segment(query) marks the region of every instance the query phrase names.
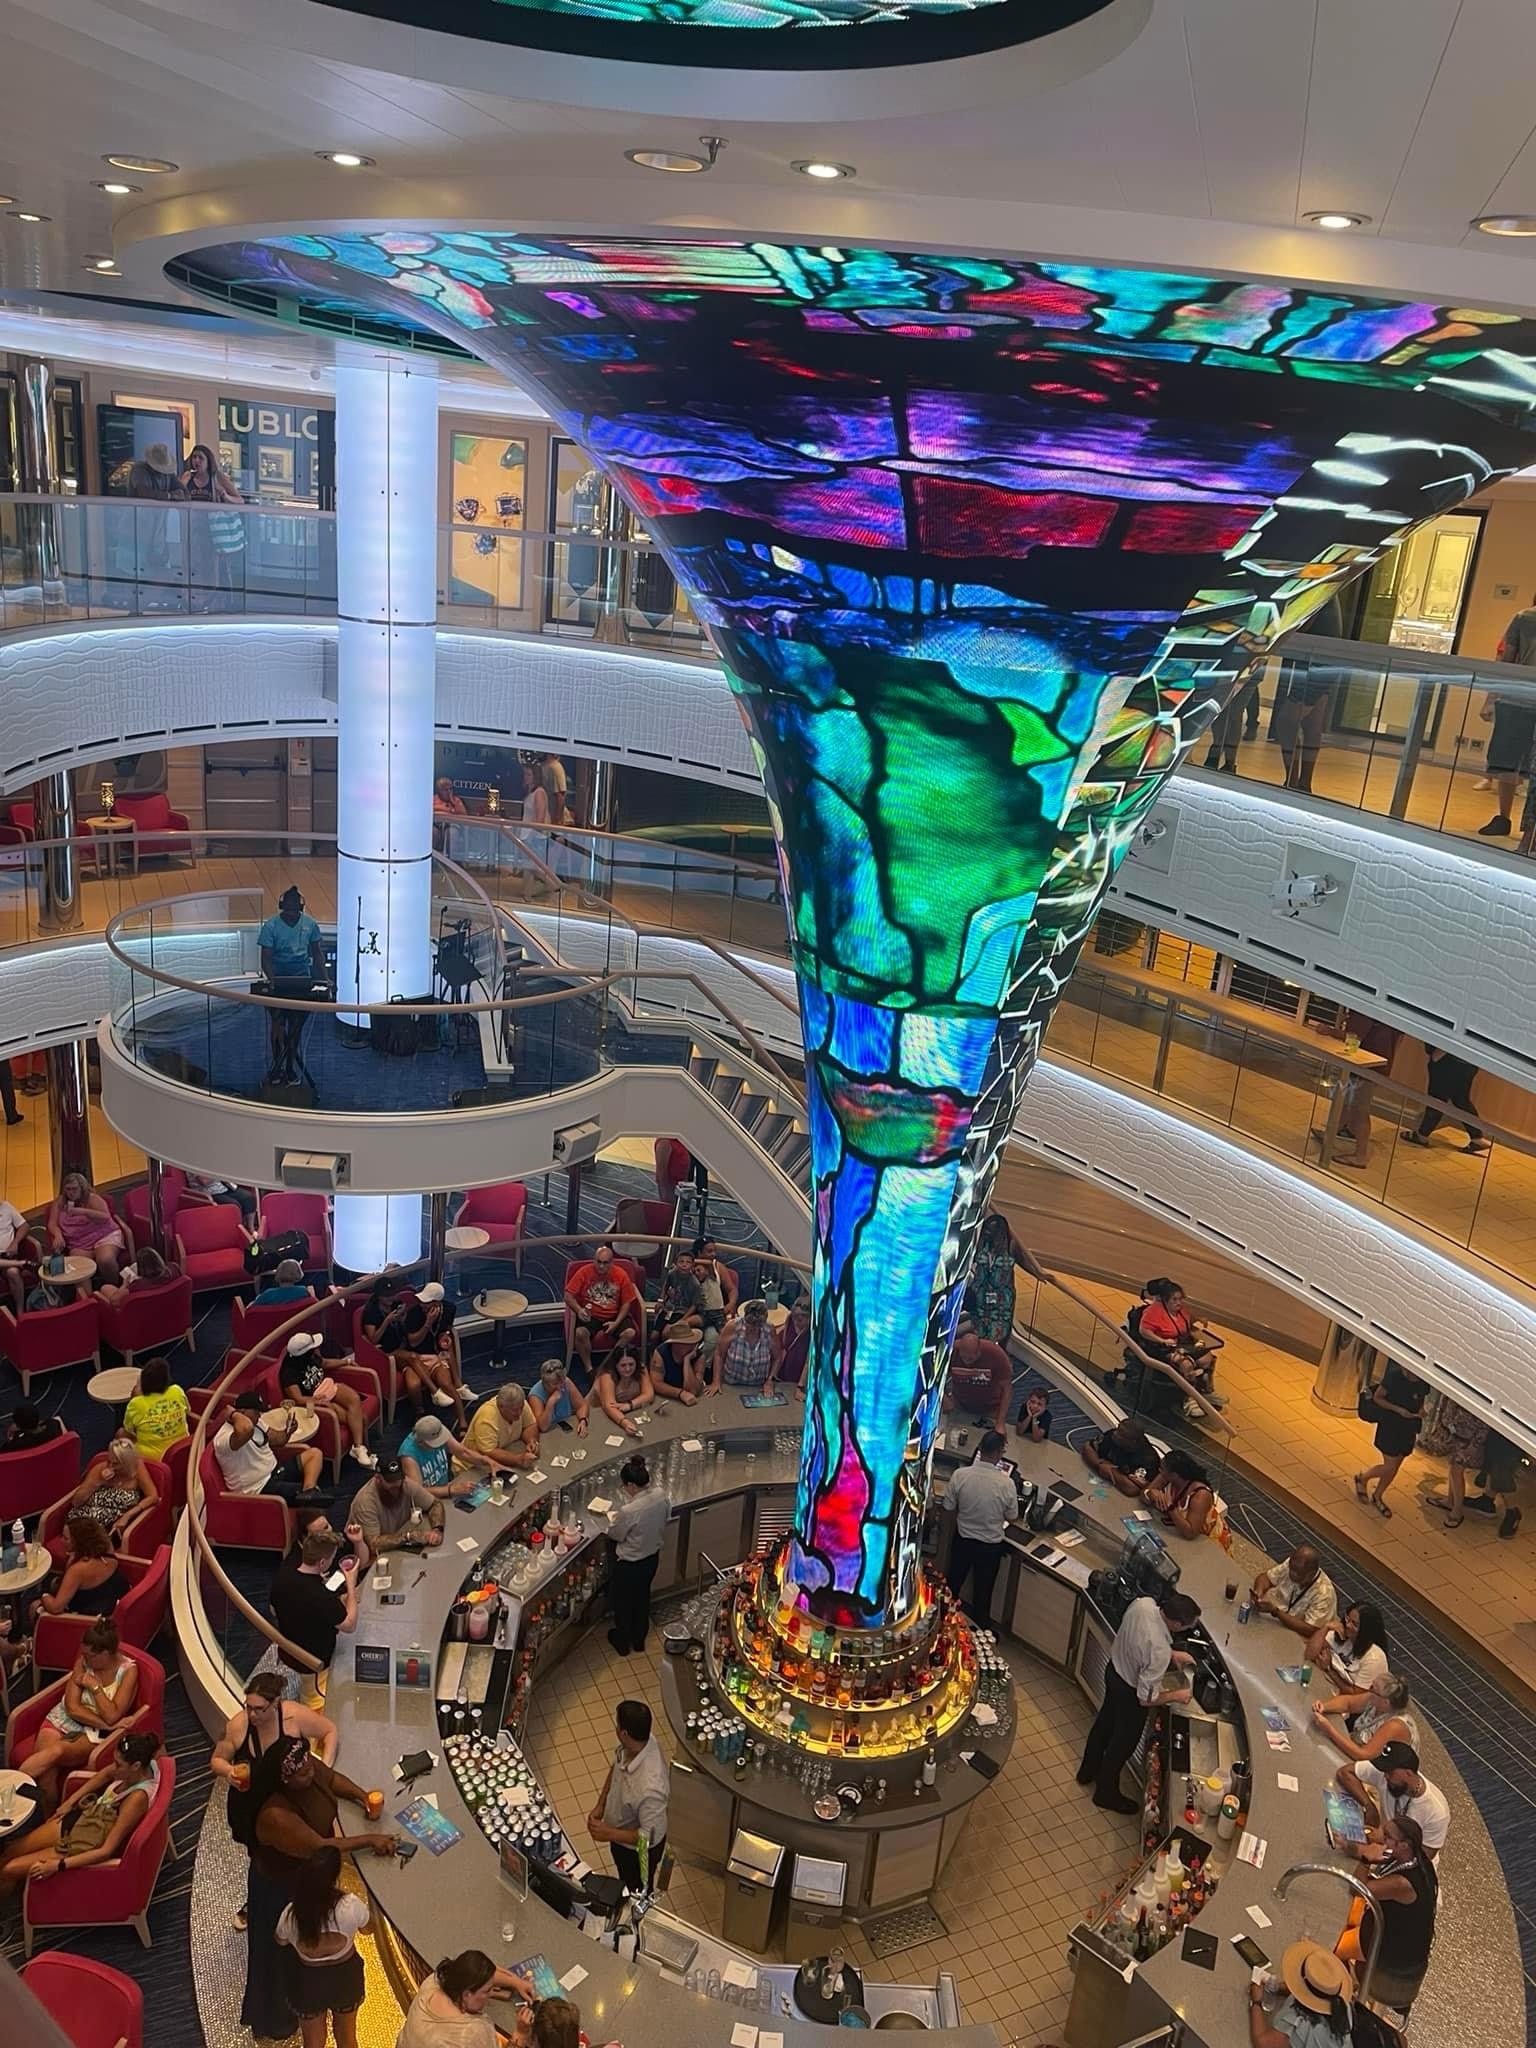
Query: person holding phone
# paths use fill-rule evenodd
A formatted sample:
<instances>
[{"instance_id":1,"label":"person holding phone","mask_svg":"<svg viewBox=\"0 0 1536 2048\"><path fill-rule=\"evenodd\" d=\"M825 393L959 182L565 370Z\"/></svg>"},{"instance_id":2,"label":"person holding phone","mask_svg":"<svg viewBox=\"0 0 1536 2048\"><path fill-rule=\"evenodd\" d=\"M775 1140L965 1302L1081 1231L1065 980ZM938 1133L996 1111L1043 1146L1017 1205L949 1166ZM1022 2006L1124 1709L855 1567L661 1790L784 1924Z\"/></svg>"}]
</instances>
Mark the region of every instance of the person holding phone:
<instances>
[{"instance_id":1,"label":"person holding phone","mask_svg":"<svg viewBox=\"0 0 1536 2048\"><path fill-rule=\"evenodd\" d=\"M295 1572L275 1577L272 1588L273 1617L281 1634L327 1668L335 1651L337 1635L354 1633L357 1621L359 1591L355 1557L338 1566L338 1544L334 1535L314 1530L304 1539L301 1564ZM312 1687L314 1675L279 1652L286 1667L307 1687Z\"/></svg>"}]
</instances>

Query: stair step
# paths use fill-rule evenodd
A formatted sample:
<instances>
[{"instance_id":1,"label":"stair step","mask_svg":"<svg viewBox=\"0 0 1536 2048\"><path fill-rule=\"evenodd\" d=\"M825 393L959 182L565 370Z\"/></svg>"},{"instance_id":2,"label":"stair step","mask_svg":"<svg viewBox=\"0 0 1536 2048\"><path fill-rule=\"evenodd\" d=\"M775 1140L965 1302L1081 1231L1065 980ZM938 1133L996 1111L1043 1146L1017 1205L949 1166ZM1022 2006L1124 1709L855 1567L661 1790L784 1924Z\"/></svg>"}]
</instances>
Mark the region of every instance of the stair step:
<instances>
[{"instance_id":1,"label":"stair step","mask_svg":"<svg viewBox=\"0 0 1536 2048\"><path fill-rule=\"evenodd\" d=\"M808 1134L796 1131L792 1143L777 1148L774 1155L787 1175L793 1179L797 1177L802 1167L808 1168L810 1156L810 1146Z\"/></svg>"},{"instance_id":2,"label":"stair step","mask_svg":"<svg viewBox=\"0 0 1536 2048\"><path fill-rule=\"evenodd\" d=\"M695 1048L690 1053L688 1068L690 1075L698 1081L700 1085L708 1089L718 1069L719 1063L715 1057Z\"/></svg>"},{"instance_id":3,"label":"stair step","mask_svg":"<svg viewBox=\"0 0 1536 2048\"><path fill-rule=\"evenodd\" d=\"M708 1083L709 1092L728 1109L732 1108L747 1087L744 1078L739 1074L722 1069L716 1072Z\"/></svg>"}]
</instances>

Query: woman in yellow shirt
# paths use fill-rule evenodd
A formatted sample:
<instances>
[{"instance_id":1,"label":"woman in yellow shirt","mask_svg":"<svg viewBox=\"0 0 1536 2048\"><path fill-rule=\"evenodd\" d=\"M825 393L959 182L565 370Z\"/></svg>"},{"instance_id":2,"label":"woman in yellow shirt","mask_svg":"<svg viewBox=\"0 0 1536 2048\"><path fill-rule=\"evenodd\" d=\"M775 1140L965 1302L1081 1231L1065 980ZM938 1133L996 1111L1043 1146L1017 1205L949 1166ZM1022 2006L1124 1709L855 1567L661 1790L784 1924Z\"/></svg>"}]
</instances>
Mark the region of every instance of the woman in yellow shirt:
<instances>
[{"instance_id":1,"label":"woman in yellow shirt","mask_svg":"<svg viewBox=\"0 0 1536 2048\"><path fill-rule=\"evenodd\" d=\"M170 1383L170 1368L165 1358L154 1358L146 1361L141 1369L138 1388L125 1407L123 1427L144 1457L160 1460L169 1446L189 1432L189 1405L185 1390Z\"/></svg>"}]
</instances>

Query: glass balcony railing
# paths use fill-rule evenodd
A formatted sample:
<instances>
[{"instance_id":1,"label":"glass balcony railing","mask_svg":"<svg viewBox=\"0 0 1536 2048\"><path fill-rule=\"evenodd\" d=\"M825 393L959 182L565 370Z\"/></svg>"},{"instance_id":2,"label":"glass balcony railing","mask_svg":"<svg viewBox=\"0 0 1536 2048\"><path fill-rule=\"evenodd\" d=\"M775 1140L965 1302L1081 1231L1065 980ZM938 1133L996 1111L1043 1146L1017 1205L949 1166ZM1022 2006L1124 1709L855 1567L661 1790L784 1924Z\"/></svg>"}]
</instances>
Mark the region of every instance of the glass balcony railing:
<instances>
[{"instance_id":1,"label":"glass balcony railing","mask_svg":"<svg viewBox=\"0 0 1536 2048\"><path fill-rule=\"evenodd\" d=\"M328 616L336 610L335 515L299 508L199 504L123 498L44 497L0 495L0 632L74 621L259 616ZM442 624L554 634L689 656L709 656L705 637L660 553L646 543L456 522L437 527L439 608Z\"/></svg>"},{"instance_id":2,"label":"glass balcony railing","mask_svg":"<svg viewBox=\"0 0 1536 2048\"><path fill-rule=\"evenodd\" d=\"M1521 712L1536 714L1536 669L1384 645L1296 636L1264 661L1192 760L1197 765L1266 787L1296 789L1353 810L1459 836L1476 836L1496 817L1500 791L1486 786L1490 758L1514 775L1530 746ZM17 495L0 496L0 633L72 621L335 614L335 515L299 509ZM601 536L454 522L437 528L440 623L582 639L703 660L714 659L707 640L660 552L643 541L611 542ZM1488 845L1514 852L1522 842L1520 806L1515 804L1508 833L1489 834ZM1501 701L1515 714L1495 717Z\"/></svg>"}]
</instances>

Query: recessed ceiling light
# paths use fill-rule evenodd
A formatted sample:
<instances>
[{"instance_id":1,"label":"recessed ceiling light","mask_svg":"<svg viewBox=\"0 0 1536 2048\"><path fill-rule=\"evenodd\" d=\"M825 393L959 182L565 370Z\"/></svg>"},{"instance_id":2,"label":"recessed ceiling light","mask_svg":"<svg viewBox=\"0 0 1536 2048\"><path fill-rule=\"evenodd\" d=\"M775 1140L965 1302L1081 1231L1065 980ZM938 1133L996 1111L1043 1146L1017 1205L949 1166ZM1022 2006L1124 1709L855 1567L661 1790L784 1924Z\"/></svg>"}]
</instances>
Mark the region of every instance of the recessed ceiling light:
<instances>
[{"instance_id":1,"label":"recessed ceiling light","mask_svg":"<svg viewBox=\"0 0 1536 2048\"><path fill-rule=\"evenodd\" d=\"M1515 238L1536 236L1536 215L1507 213L1476 217L1471 224L1475 229L1486 234Z\"/></svg>"},{"instance_id":2,"label":"recessed ceiling light","mask_svg":"<svg viewBox=\"0 0 1536 2048\"><path fill-rule=\"evenodd\" d=\"M0 207L8 209L14 208L16 204L14 196L10 195L0 195Z\"/></svg>"},{"instance_id":3,"label":"recessed ceiling light","mask_svg":"<svg viewBox=\"0 0 1536 2048\"><path fill-rule=\"evenodd\" d=\"M122 273L111 258L96 258L87 260L82 267L90 274L100 276L120 277Z\"/></svg>"},{"instance_id":4,"label":"recessed ceiling light","mask_svg":"<svg viewBox=\"0 0 1536 2048\"><path fill-rule=\"evenodd\" d=\"M95 188L112 196L127 196L142 191L142 186L120 180L108 180L104 181L93 181Z\"/></svg>"},{"instance_id":5,"label":"recessed ceiling light","mask_svg":"<svg viewBox=\"0 0 1536 2048\"><path fill-rule=\"evenodd\" d=\"M178 171L180 166L173 160L129 154L108 154L103 156L102 161L117 169L147 175L169 174Z\"/></svg>"},{"instance_id":6,"label":"recessed ceiling light","mask_svg":"<svg viewBox=\"0 0 1536 2048\"><path fill-rule=\"evenodd\" d=\"M666 173L702 173L710 167L708 161L703 155L658 149L637 149L624 152L627 160L639 167Z\"/></svg>"},{"instance_id":7,"label":"recessed ceiling light","mask_svg":"<svg viewBox=\"0 0 1536 2048\"><path fill-rule=\"evenodd\" d=\"M703 146L703 153L659 148L639 148L625 151L626 159L639 167L664 173L693 174L705 172L713 168L725 143L725 138L715 135L701 135L698 139Z\"/></svg>"},{"instance_id":8,"label":"recessed ceiling light","mask_svg":"<svg viewBox=\"0 0 1536 2048\"><path fill-rule=\"evenodd\" d=\"M856 175L855 167L848 164L825 160L795 160L791 166L797 173L821 181L830 181L851 178Z\"/></svg>"},{"instance_id":9,"label":"recessed ceiling light","mask_svg":"<svg viewBox=\"0 0 1536 2048\"><path fill-rule=\"evenodd\" d=\"M1303 216L1307 222L1326 231L1347 231L1370 223L1371 217L1365 214L1338 210L1310 211Z\"/></svg>"},{"instance_id":10,"label":"recessed ceiling light","mask_svg":"<svg viewBox=\"0 0 1536 2048\"><path fill-rule=\"evenodd\" d=\"M39 224L49 221L51 217L27 210L17 209L12 209L9 216L28 224Z\"/></svg>"},{"instance_id":11,"label":"recessed ceiling light","mask_svg":"<svg viewBox=\"0 0 1536 2048\"><path fill-rule=\"evenodd\" d=\"M345 150L329 151L324 150L315 152L318 157L336 167L348 170L374 166L377 161L373 157L355 152Z\"/></svg>"}]
</instances>

